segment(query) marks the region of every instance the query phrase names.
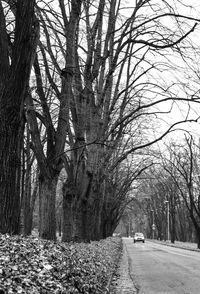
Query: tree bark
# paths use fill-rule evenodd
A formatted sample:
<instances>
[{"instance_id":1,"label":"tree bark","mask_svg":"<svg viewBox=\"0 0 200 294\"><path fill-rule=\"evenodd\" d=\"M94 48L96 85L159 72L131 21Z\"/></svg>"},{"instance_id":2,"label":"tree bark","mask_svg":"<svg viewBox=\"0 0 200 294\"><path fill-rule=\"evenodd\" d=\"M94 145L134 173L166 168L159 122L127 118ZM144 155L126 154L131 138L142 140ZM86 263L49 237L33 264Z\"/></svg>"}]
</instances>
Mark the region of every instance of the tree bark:
<instances>
[{"instance_id":1,"label":"tree bark","mask_svg":"<svg viewBox=\"0 0 200 294\"><path fill-rule=\"evenodd\" d=\"M34 57L38 38L38 25L35 18L34 12L35 0L26 1L18 0L16 5L15 24L15 31L12 49L12 56L8 59L9 45L5 38L6 34L5 28L6 24L2 11L2 7L0 2L0 24L1 28L0 33L0 44L1 46L0 65L3 65L4 74L0 78L0 204L0 233L18 234L20 231L20 197L21 157L22 143L23 145L24 117L23 112L26 90L29 80L30 72Z\"/></svg>"},{"instance_id":2,"label":"tree bark","mask_svg":"<svg viewBox=\"0 0 200 294\"><path fill-rule=\"evenodd\" d=\"M192 208L190 211L190 216L194 226L196 234L197 244L197 248L200 249L200 227L197 220L196 219L193 213Z\"/></svg>"},{"instance_id":3,"label":"tree bark","mask_svg":"<svg viewBox=\"0 0 200 294\"><path fill-rule=\"evenodd\" d=\"M31 183L30 174L29 177L27 180L27 182L24 193L23 206L23 233L26 237L26 235L30 235L32 231L33 219L33 215L35 204L36 199L38 194L38 175L36 175L36 177L33 190L31 188ZM35 172L38 173L38 171Z\"/></svg>"},{"instance_id":4,"label":"tree bark","mask_svg":"<svg viewBox=\"0 0 200 294\"><path fill-rule=\"evenodd\" d=\"M21 167L21 152L23 132L23 128L19 121L12 124L10 122L8 123L7 119L10 113L8 109L2 114L0 122L0 204L0 232L3 233L15 234L19 234L20 230L20 210L21 206L20 199L20 189Z\"/></svg>"},{"instance_id":5,"label":"tree bark","mask_svg":"<svg viewBox=\"0 0 200 294\"><path fill-rule=\"evenodd\" d=\"M39 236L44 239L51 240L56 240L56 221L55 208L56 190L58 179L58 175L54 175L53 177L45 177L41 175L39 178L39 214L40 218L39 227Z\"/></svg>"},{"instance_id":6,"label":"tree bark","mask_svg":"<svg viewBox=\"0 0 200 294\"><path fill-rule=\"evenodd\" d=\"M25 236L31 234L32 227L32 223L31 206L31 182L30 173L28 173L27 175L26 173L25 184L24 192L23 203L23 232Z\"/></svg>"},{"instance_id":7,"label":"tree bark","mask_svg":"<svg viewBox=\"0 0 200 294\"><path fill-rule=\"evenodd\" d=\"M175 211L174 196L173 194L172 198L173 197L172 201L171 210L171 243L175 243L176 235L176 224Z\"/></svg>"},{"instance_id":8,"label":"tree bark","mask_svg":"<svg viewBox=\"0 0 200 294\"><path fill-rule=\"evenodd\" d=\"M68 242L72 240L73 238L73 227L74 229L73 222L73 203L75 195L75 193L73 190L73 184L68 181L68 180L64 183L63 188L63 230L62 241L64 242Z\"/></svg>"}]
</instances>

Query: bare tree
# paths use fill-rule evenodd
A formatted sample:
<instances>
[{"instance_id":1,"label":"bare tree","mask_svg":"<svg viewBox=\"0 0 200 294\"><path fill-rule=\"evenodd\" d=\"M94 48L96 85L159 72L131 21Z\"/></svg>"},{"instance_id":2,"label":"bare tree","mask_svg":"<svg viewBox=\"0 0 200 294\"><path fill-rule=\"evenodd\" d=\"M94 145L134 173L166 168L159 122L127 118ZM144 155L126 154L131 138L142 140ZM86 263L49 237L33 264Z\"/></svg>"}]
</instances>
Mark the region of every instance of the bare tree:
<instances>
[{"instance_id":1,"label":"bare tree","mask_svg":"<svg viewBox=\"0 0 200 294\"><path fill-rule=\"evenodd\" d=\"M44 238L55 238L55 189L59 173L64 163L67 174L67 178L63 190L63 240L87 240L101 238L102 216L106 205L105 198L111 186L106 181L109 177L114 180L114 174L123 167L123 163L130 155L143 150L164 137L172 128L172 126L156 137L148 134L152 129L152 119L164 114L157 106L162 102L184 100L188 101L188 97L179 97L173 81L166 79L172 69L172 64L169 59L172 54L178 56L182 42L187 42L189 36L197 26L196 21L192 17L179 14L176 10L165 2L157 2L153 6L150 1L135 1L134 6L124 10L123 1L77 1L65 4L63 0L59 0L59 11L54 9L51 3L45 2L46 6L38 8L38 13L44 33L40 43L40 50L34 64L37 91L29 96L27 115L32 136L33 148L37 158L40 169L40 235ZM42 121L46 135L46 144L42 145L41 138L37 125L38 119ZM57 121L54 119L49 105L55 105L59 108ZM169 20L174 22L176 28L164 26ZM39 98L42 111L36 111L35 106ZM53 97L54 104L48 104ZM170 111L169 107L164 113Z\"/></svg>"},{"instance_id":2,"label":"bare tree","mask_svg":"<svg viewBox=\"0 0 200 294\"><path fill-rule=\"evenodd\" d=\"M123 23L118 22L121 8L116 1L111 1L108 5L107 1L99 1L96 9L90 2L84 3L82 27L85 27L86 37L84 49L79 42L84 39L80 31L77 37L77 52L74 56L74 86L72 90L71 112L74 138L72 136L69 142L74 142L71 146L71 156L66 164L68 179L66 183L67 191L64 197L64 201L69 203L71 210L71 215L65 210L64 215L71 216L70 222L72 234L69 238L82 239L95 239L101 236L100 228L101 214L104 208L104 194L103 189L108 165L116 149L121 148L121 139L126 142L112 166L112 170L121 163L131 154L150 145L154 142L162 138L163 134L154 140L149 140L145 135L144 129L147 125L148 118L159 113L154 108L158 103L172 99L172 93L171 86L156 85L152 78L150 72L154 73L155 68L159 69L159 64L149 58L160 50L166 50L177 45L193 31L197 24L191 25L187 32L176 31L175 38L170 39L171 34L162 24L163 18L170 16L179 22L179 18L185 18L171 12L162 14L158 16L152 15L141 19L140 10L148 7L150 11L154 11L153 7L147 5L149 1L139 1L133 9L129 11L130 17L121 18ZM156 30L158 26L163 29L164 34L160 37ZM65 68L63 75L69 74L69 68ZM144 84L142 80L145 76L149 76ZM152 37L152 25L155 30ZM89 16L93 13L94 17ZM63 206L69 208L67 205Z\"/></svg>"},{"instance_id":3,"label":"bare tree","mask_svg":"<svg viewBox=\"0 0 200 294\"><path fill-rule=\"evenodd\" d=\"M38 11L46 40L46 44L48 51L45 50L45 45L39 43L40 55L36 56L34 64L36 93L31 93L26 101L27 105L27 120L29 124L33 145L32 147L36 156L40 170L39 183L39 202L40 218L39 233L42 238L51 239L56 239L56 225L55 206L56 188L59 174L63 166L63 162L62 158L66 142L67 131L69 130L69 108L72 85L72 75L69 73L65 79L62 79L61 83L57 84L55 80L60 76L61 71L56 59L57 49L53 51L50 42L50 36L47 28L49 21L48 16L45 23L39 9ZM65 36L68 38L66 51L68 55L64 57L66 64L70 64L73 59L75 47L75 36L77 29L77 24L79 20L81 1L77 3L73 2L71 7L68 25L68 32ZM41 136L38 124L38 119L43 123L45 136ZM55 29L54 30L59 46L63 51L63 45L59 38ZM47 84L43 79L43 73L45 73L47 78ZM38 110L38 99L42 106ZM49 59L50 57L53 65L49 65ZM56 103L60 104L57 112ZM51 102L53 94L56 98ZM55 120L55 116L58 116L58 121ZM43 64L39 61L41 56ZM36 106L33 98L37 101ZM46 87L51 87L48 91ZM57 75L54 74L56 70ZM50 109L51 106L54 110ZM44 9L44 15L46 15ZM45 144L43 142L44 138Z\"/></svg>"},{"instance_id":4,"label":"bare tree","mask_svg":"<svg viewBox=\"0 0 200 294\"><path fill-rule=\"evenodd\" d=\"M195 144L195 142L192 136L185 138L185 144L181 146L175 146L170 149L172 159L171 163L176 173L176 177L166 166L165 168L170 174L173 178L173 180L176 184L187 208L192 222L196 231L197 243L198 248L200 248L200 227L199 223L200 215L200 211L199 182L200 178L199 177L199 146Z\"/></svg>"}]
</instances>

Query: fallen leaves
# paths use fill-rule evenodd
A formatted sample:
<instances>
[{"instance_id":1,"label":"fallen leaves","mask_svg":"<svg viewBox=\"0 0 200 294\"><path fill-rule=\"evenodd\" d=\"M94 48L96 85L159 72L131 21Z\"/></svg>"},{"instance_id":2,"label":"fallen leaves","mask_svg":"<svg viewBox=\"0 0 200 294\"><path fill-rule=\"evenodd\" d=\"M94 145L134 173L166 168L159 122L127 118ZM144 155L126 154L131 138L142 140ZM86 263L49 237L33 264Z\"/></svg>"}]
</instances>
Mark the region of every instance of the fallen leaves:
<instances>
[{"instance_id":1,"label":"fallen leaves","mask_svg":"<svg viewBox=\"0 0 200 294\"><path fill-rule=\"evenodd\" d=\"M91 242L90 244L80 243L58 243L50 241L46 241L31 237L25 238L18 236L13 237L6 235L0 235L0 294L24 293L29 294L69 294L73 293L98 294L105 294L108 281L117 262L121 247L121 242L119 238L110 238L96 242Z\"/></svg>"}]
</instances>

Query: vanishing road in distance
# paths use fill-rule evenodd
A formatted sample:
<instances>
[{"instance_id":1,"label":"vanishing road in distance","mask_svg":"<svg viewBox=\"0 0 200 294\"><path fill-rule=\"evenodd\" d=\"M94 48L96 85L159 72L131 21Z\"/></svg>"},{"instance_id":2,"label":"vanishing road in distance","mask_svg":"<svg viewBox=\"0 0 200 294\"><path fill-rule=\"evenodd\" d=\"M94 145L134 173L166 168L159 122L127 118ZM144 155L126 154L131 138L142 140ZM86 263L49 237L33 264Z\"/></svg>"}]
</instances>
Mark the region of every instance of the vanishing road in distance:
<instances>
[{"instance_id":1,"label":"vanishing road in distance","mask_svg":"<svg viewBox=\"0 0 200 294\"><path fill-rule=\"evenodd\" d=\"M132 238L127 238L123 240L129 257L131 277L137 289L137 294L196 294L200 293L200 253L198 252L181 249L146 241L146 243L138 243L134 244Z\"/></svg>"}]
</instances>

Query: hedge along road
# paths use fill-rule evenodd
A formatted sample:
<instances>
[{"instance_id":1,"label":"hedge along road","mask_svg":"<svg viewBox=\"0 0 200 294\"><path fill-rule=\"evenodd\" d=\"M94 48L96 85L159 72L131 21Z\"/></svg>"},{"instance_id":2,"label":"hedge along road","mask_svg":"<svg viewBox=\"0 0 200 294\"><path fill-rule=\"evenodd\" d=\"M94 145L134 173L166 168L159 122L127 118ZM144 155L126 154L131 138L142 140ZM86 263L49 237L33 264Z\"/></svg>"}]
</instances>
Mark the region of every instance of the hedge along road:
<instances>
[{"instance_id":1,"label":"hedge along road","mask_svg":"<svg viewBox=\"0 0 200 294\"><path fill-rule=\"evenodd\" d=\"M132 239L124 238L124 244L126 247L129 260L130 272L131 277L139 294L179 294L195 294L200 293L200 253L198 252L186 250L178 248L170 247L159 244L146 241L146 244L138 243L134 244Z\"/></svg>"}]
</instances>

